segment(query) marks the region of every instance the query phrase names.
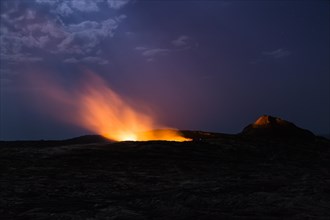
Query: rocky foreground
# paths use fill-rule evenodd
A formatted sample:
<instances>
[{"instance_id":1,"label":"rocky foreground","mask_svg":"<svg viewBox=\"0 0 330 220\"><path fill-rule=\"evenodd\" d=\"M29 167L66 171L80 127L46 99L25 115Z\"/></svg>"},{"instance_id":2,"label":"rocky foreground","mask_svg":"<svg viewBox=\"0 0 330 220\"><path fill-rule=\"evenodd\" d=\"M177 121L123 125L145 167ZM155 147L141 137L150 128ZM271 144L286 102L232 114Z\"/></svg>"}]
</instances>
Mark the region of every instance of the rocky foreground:
<instances>
[{"instance_id":1,"label":"rocky foreground","mask_svg":"<svg viewBox=\"0 0 330 220\"><path fill-rule=\"evenodd\" d=\"M186 136L194 138L193 142L170 142L160 141L138 142L122 142L112 143L96 136L89 136L63 141L0 142L0 219L179 219L330 219L330 140L316 137L312 140L260 138L199 132L184 132Z\"/></svg>"}]
</instances>

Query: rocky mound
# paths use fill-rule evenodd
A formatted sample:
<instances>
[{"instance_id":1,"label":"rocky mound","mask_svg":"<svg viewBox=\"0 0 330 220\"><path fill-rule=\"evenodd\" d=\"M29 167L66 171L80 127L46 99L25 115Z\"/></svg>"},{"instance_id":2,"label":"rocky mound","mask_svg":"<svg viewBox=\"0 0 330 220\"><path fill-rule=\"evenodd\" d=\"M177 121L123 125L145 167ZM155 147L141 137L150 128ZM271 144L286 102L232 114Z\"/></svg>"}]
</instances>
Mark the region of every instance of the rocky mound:
<instances>
[{"instance_id":1,"label":"rocky mound","mask_svg":"<svg viewBox=\"0 0 330 220\"><path fill-rule=\"evenodd\" d=\"M267 115L262 115L264 116L259 117L254 123L249 125L242 130L241 134L251 136L268 137L291 138L312 139L315 137L313 133L305 129L300 128L298 127L294 124L288 121L275 117Z\"/></svg>"}]
</instances>

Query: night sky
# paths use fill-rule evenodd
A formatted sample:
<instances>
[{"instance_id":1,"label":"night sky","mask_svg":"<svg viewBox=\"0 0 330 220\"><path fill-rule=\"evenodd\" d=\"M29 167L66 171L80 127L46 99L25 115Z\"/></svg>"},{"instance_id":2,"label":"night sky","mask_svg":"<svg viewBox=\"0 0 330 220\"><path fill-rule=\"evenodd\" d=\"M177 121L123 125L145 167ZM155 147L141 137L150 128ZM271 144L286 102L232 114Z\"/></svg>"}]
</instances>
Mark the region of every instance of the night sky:
<instances>
[{"instance_id":1,"label":"night sky","mask_svg":"<svg viewBox=\"0 0 330 220\"><path fill-rule=\"evenodd\" d=\"M28 76L36 72L55 77L65 86L70 87L75 85L81 78L85 70L92 71L107 81L113 90L122 96L138 101L152 110L157 120L165 125L180 129L210 131L228 133L238 133L248 124L254 121L262 114L270 114L290 121L317 134L330 134L330 1L171 1L87 0L1 0L1 25L0 29L1 69L0 81L1 89L1 127L0 140L27 139L62 139L87 134L87 131L79 127L64 123L44 113L35 103L36 96L31 94L42 94L44 87L37 87L27 81Z\"/></svg>"}]
</instances>

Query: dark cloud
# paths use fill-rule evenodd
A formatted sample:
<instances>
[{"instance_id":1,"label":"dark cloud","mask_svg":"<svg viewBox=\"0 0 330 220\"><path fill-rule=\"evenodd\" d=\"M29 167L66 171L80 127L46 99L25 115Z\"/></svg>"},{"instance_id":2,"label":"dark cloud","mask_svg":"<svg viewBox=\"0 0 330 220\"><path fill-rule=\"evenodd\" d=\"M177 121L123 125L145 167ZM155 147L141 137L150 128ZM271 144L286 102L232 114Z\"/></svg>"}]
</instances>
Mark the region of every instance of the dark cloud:
<instances>
[{"instance_id":1,"label":"dark cloud","mask_svg":"<svg viewBox=\"0 0 330 220\"><path fill-rule=\"evenodd\" d=\"M57 5L56 9L55 7L55 12L62 16L64 16L64 17L69 15L73 13L74 11L72 9L67 3L63 2L62 4Z\"/></svg>"},{"instance_id":2,"label":"dark cloud","mask_svg":"<svg viewBox=\"0 0 330 220\"><path fill-rule=\"evenodd\" d=\"M98 57L88 56L90 57L84 57L80 59L79 59L72 57L64 60L64 63L70 63L74 64L79 63L89 63L94 64L105 65L109 63L109 61L105 59Z\"/></svg>"},{"instance_id":3,"label":"dark cloud","mask_svg":"<svg viewBox=\"0 0 330 220\"><path fill-rule=\"evenodd\" d=\"M188 44L189 37L187 36L184 35L180 36L176 39L171 42L174 46L180 47L187 46Z\"/></svg>"},{"instance_id":4,"label":"dark cloud","mask_svg":"<svg viewBox=\"0 0 330 220\"><path fill-rule=\"evenodd\" d=\"M152 57L160 55L165 55L167 54L172 50L168 49L156 48L154 49L148 49L143 51L142 54L144 56L150 58L148 57Z\"/></svg>"},{"instance_id":5,"label":"dark cloud","mask_svg":"<svg viewBox=\"0 0 330 220\"><path fill-rule=\"evenodd\" d=\"M59 14L63 16L67 16L71 14L75 11L82 12L96 12L100 10L98 4L102 2L102 0L64 0L60 1L54 0L36 0L36 3L50 7L52 12L55 13Z\"/></svg>"},{"instance_id":6,"label":"dark cloud","mask_svg":"<svg viewBox=\"0 0 330 220\"><path fill-rule=\"evenodd\" d=\"M195 42L189 37L185 35L182 35L168 43L168 47L164 48L152 48L143 46L139 46L135 47L135 50L140 51L142 56L146 57L146 61L150 62L155 60L156 58L157 57L167 55L170 53L174 53L187 50L194 48L196 48L198 44Z\"/></svg>"},{"instance_id":7,"label":"dark cloud","mask_svg":"<svg viewBox=\"0 0 330 220\"><path fill-rule=\"evenodd\" d=\"M23 53L19 53L21 54L12 54L4 56L1 56L1 58L3 61L12 62L38 62L43 61L43 58L41 57L34 56L31 54Z\"/></svg>"},{"instance_id":8,"label":"dark cloud","mask_svg":"<svg viewBox=\"0 0 330 220\"><path fill-rule=\"evenodd\" d=\"M275 60L287 57L291 55L292 53L292 52L288 50L283 48L281 48L271 51L267 51L261 52L261 55L256 59L249 62L249 63L253 65L268 62L272 62Z\"/></svg>"},{"instance_id":9,"label":"dark cloud","mask_svg":"<svg viewBox=\"0 0 330 220\"><path fill-rule=\"evenodd\" d=\"M73 8L79 11L86 12L92 12L99 11L99 7L98 7L97 3L101 1L89 0L72 0L71 3L72 8Z\"/></svg>"},{"instance_id":10,"label":"dark cloud","mask_svg":"<svg viewBox=\"0 0 330 220\"><path fill-rule=\"evenodd\" d=\"M116 10L120 9L130 2L130 0L107 0L107 2L110 8L116 9Z\"/></svg>"},{"instance_id":11,"label":"dark cloud","mask_svg":"<svg viewBox=\"0 0 330 220\"><path fill-rule=\"evenodd\" d=\"M79 60L75 58L71 58L73 57L69 58L68 58L64 60L64 63L73 63L71 64L75 63L79 63Z\"/></svg>"},{"instance_id":12,"label":"dark cloud","mask_svg":"<svg viewBox=\"0 0 330 220\"><path fill-rule=\"evenodd\" d=\"M95 63L97 64L104 65L109 63L108 61L102 58L96 57L85 57L81 59L83 62Z\"/></svg>"},{"instance_id":13,"label":"dark cloud","mask_svg":"<svg viewBox=\"0 0 330 220\"><path fill-rule=\"evenodd\" d=\"M281 48L278 49L273 51L263 52L261 53L265 56L268 56L276 59L286 57L290 55L291 53L291 51Z\"/></svg>"},{"instance_id":14,"label":"dark cloud","mask_svg":"<svg viewBox=\"0 0 330 220\"><path fill-rule=\"evenodd\" d=\"M34 62L42 60L37 56L38 51L34 52L34 56L26 57L28 50L37 49L44 54L61 54L65 55L76 54L84 55L91 58L102 40L113 37L116 30L120 24L126 17L126 15L109 16L107 18L91 20L80 18L80 22L76 22L74 18L64 21L58 16L70 16L75 11L82 13L90 13L100 10L98 5L102 3L107 4L111 3L100 0L93 1L91 0L66 0L62 1L48 0L36 0L35 3L29 2L30 6L23 9L18 7L19 1L9 10L3 10L1 14L1 34L0 38L1 54L1 60L13 62ZM125 1L113 7L122 7L129 2ZM50 14L46 18L44 15L44 10L49 10ZM33 3L47 7L47 8L34 7Z\"/></svg>"},{"instance_id":15,"label":"dark cloud","mask_svg":"<svg viewBox=\"0 0 330 220\"><path fill-rule=\"evenodd\" d=\"M114 36L114 32L117 28L119 24L126 16L121 16L114 19L110 18L106 20L98 22L90 21L85 21L78 24L73 24L69 25L65 28L67 32L65 37L57 46L58 50L54 50L53 53L77 54L87 54L97 47L101 40L110 37L110 38Z\"/></svg>"},{"instance_id":16,"label":"dark cloud","mask_svg":"<svg viewBox=\"0 0 330 220\"><path fill-rule=\"evenodd\" d=\"M56 0L34 0L38 3L41 4L45 4L53 6L53 5L58 4L58 1Z\"/></svg>"},{"instance_id":17,"label":"dark cloud","mask_svg":"<svg viewBox=\"0 0 330 220\"><path fill-rule=\"evenodd\" d=\"M102 4L106 4L111 9L113 9L118 10L122 8L130 2L130 0L64 0L60 1L56 0L36 0L36 3L42 5L47 6L51 8L51 12L55 13L65 17L70 15L74 13L75 12L79 12L90 13L97 12L101 10L100 5Z\"/></svg>"}]
</instances>

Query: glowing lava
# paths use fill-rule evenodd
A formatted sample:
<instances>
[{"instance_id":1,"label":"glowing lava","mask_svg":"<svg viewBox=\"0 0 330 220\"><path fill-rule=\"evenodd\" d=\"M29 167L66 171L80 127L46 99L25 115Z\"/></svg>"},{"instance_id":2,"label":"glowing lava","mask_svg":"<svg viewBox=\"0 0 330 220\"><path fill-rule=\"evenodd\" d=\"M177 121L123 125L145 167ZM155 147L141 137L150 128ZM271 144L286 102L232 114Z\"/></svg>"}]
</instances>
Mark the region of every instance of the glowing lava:
<instances>
[{"instance_id":1,"label":"glowing lava","mask_svg":"<svg viewBox=\"0 0 330 220\"><path fill-rule=\"evenodd\" d=\"M187 141L191 140L182 136L179 131L165 128L156 124L151 116L136 109L111 89L101 78L94 74L88 73L82 84L76 90L72 91L65 90L65 88L53 80L38 79L42 85L47 85L43 92L46 99L43 101L43 106L56 117L84 128L95 133L100 134L109 139L119 141L138 141L157 140L180 141ZM155 130L155 128L162 128L162 130Z\"/></svg>"}]
</instances>

